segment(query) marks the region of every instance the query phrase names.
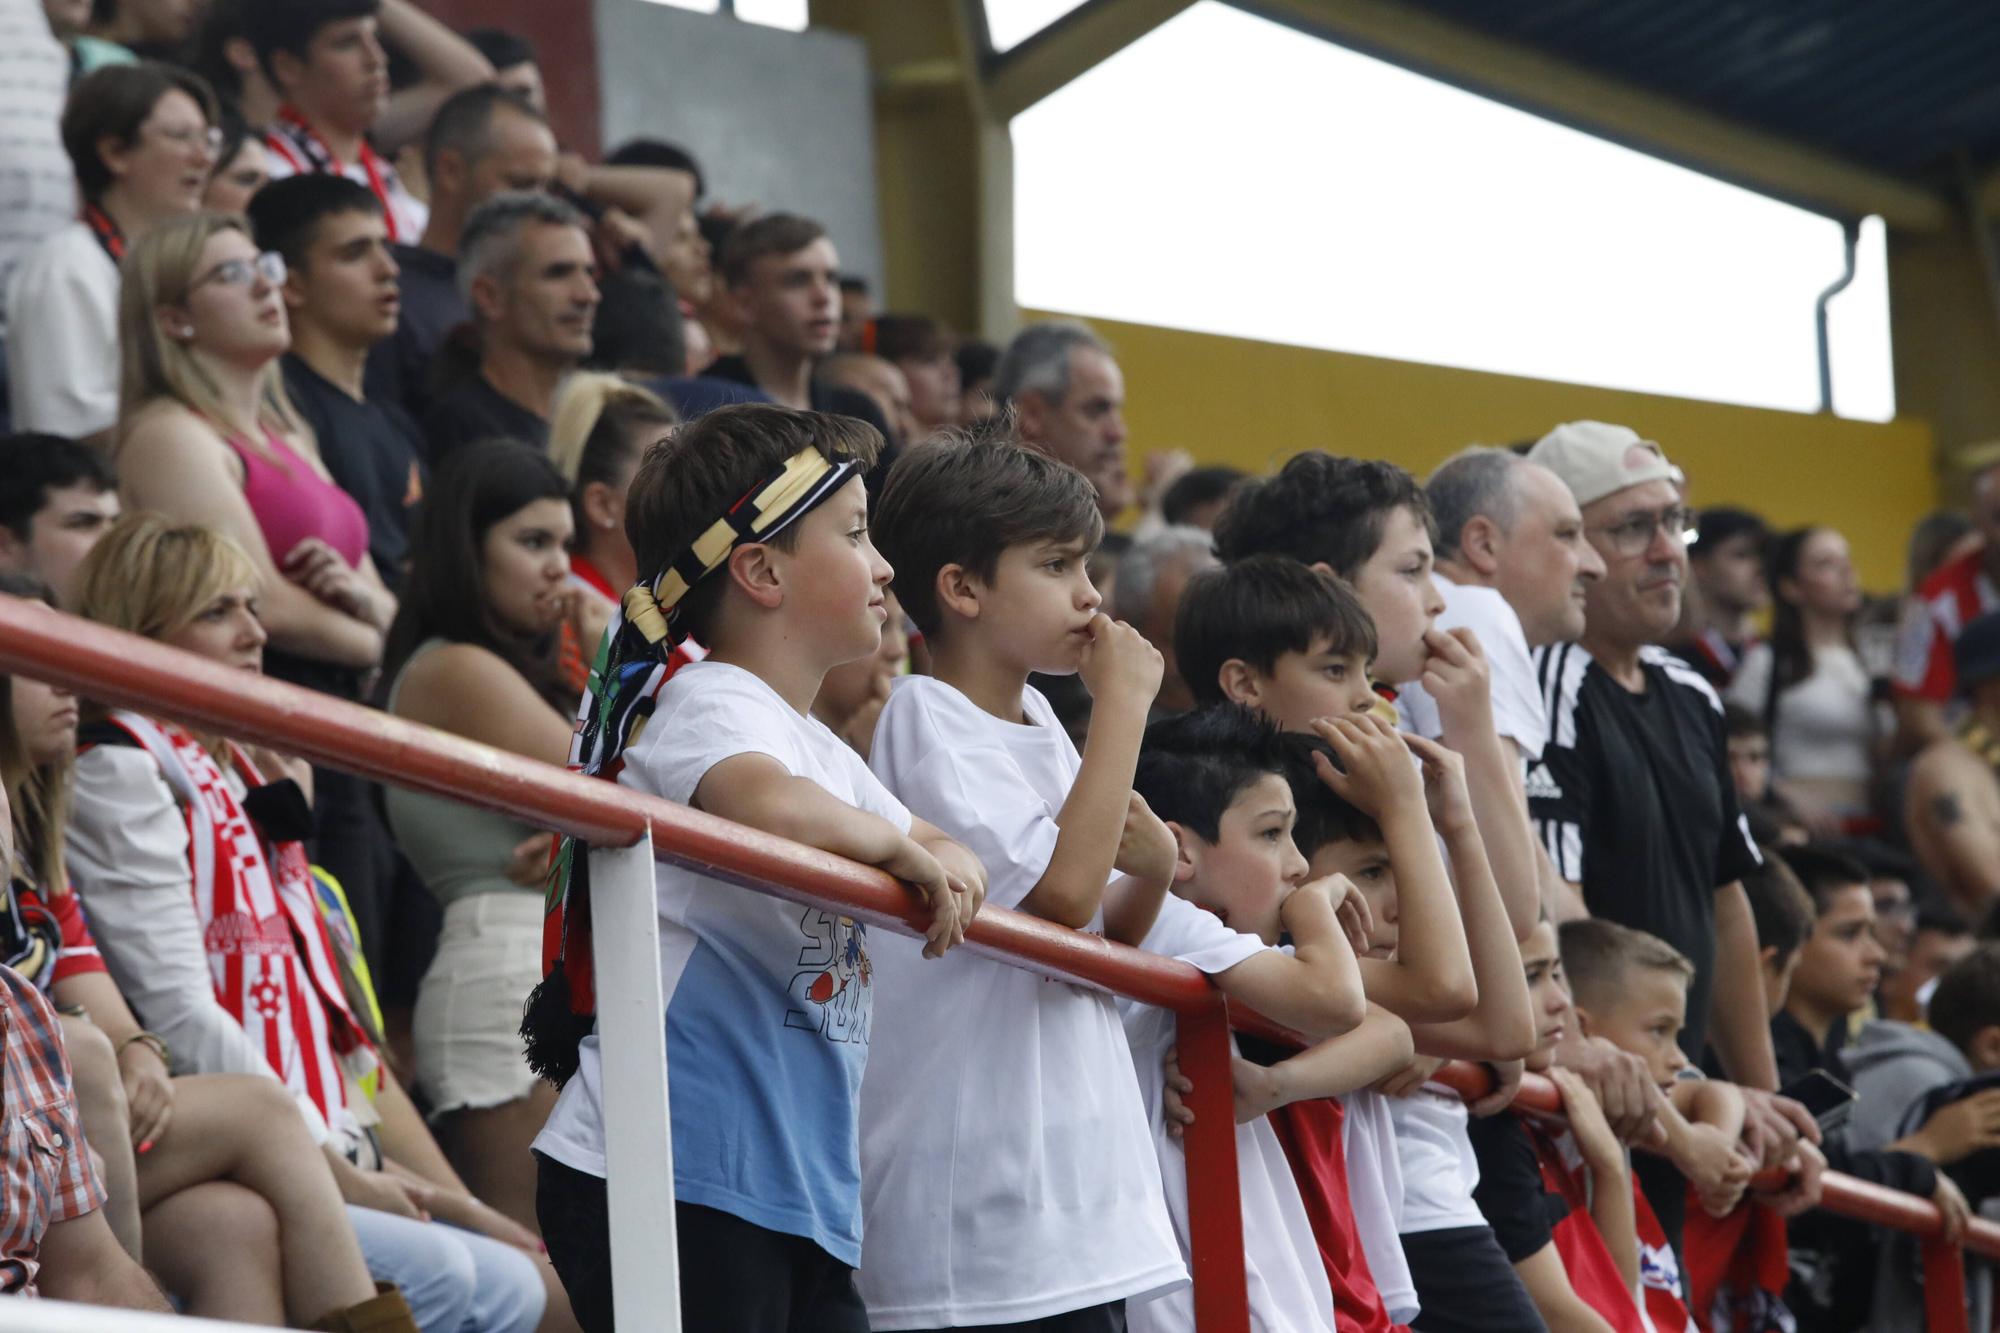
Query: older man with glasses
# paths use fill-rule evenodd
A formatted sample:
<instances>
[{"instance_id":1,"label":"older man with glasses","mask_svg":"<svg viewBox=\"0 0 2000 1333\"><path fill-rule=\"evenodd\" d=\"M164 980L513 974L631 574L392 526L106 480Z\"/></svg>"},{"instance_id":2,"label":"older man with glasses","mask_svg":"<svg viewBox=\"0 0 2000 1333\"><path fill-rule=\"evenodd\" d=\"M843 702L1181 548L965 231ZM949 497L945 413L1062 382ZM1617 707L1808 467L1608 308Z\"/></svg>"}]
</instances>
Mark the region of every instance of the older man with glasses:
<instances>
[{"instance_id":1,"label":"older man with glasses","mask_svg":"<svg viewBox=\"0 0 2000 1333\"><path fill-rule=\"evenodd\" d=\"M1526 780L1531 812L1558 874L1578 891L1589 913L1660 936L1695 962L1681 1044L1696 1063L1711 1044L1727 1075L1745 1088L1754 1109L1745 1132L1747 1145L1774 1166L1791 1158L1799 1134L1816 1135L1809 1116L1788 1099L1771 1097L1777 1078L1759 979L1757 933L1740 877L1760 862L1730 780L1720 698L1701 676L1658 646L1679 620L1688 564L1684 538L1692 519L1682 502L1683 475L1657 444L1624 427L1585 421L1561 425L1538 442L1527 456L1563 480L1580 508L1585 536L1605 566L1603 576L1585 585L1585 625L1580 641L1539 647L1534 655L1549 714L1550 740ZM1684 1188L1675 1173L1641 1163L1648 1196L1672 1236L1678 1234Z\"/></svg>"}]
</instances>

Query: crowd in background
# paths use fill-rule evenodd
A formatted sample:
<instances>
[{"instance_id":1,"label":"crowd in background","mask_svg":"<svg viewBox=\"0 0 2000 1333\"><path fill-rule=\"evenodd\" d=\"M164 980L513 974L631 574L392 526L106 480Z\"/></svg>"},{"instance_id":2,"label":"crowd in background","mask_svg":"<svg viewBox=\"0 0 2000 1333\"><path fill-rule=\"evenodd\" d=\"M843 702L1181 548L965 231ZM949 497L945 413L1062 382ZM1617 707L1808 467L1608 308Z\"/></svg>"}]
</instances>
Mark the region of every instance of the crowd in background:
<instances>
[{"instance_id":1,"label":"crowd in background","mask_svg":"<svg viewBox=\"0 0 2000 1333\"><path fill-rule=\"evenodd\" d=\"M1003 348L919 312L882 309L822 224L709 193L703 165L669 136L589 159L550 129L535 52L520 36L449 30L408 0L0 0L0 592L548 763L616 777L889 869L930 891L928 955L960 939L982 898L1184 960L1310 1041L1303 1052L1244 1037L1236 1063L1245 1243L1259 1328L1708 1330L1916 1327L1915 1253L1812 1209L1827 1165L1933 1199L1954 1231L2000 1191L2000 454L1970 460L1970 509L1928 516L1911 534L1905 587L1872 599L1842 534L1711 502L1675 442L1591 420L1509 446L1468 446L1420 481L1342 436L1339 424L1263 477L1170 450L1130 458L1116 349L1079 322L1030 326ZM0 677L0 1290L270 1324L430 1333L610 1327L593 1038L567 924L576 920L574 851L553 834L17 678ZM918 958L919 943L790 914L778 933L703 916L738 889L662 870L662 918L688 947L668 976L677 1192L690 1328L1187 1328L1186 1088L1163 1013L981 960ZM1556 1078L1568 1127L1509 1109L1525 1070ZM1446 1059L1484 1062L1495 1092L1472 1108L1431 1078ZM583 1028L556 1042L531 1012L561 978ZM796 955L771 995L739 959L776 940ZM815 1057L740 1030L777 1003L779 1033L810 1026ZM592 741L645 679L644 731ZM658 653L657 672L619 675L620 652Z\"/></svg>"}]
</instances>

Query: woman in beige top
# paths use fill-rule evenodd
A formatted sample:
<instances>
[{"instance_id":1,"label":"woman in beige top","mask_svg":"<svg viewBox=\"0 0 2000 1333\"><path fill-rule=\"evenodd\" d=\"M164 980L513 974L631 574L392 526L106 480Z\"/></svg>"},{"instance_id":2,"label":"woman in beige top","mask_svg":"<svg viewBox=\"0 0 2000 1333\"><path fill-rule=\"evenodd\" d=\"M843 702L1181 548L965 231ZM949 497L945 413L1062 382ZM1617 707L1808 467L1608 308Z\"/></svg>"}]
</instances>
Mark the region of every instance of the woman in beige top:
<instances>
[{"instance_id":1,"label":"woman in beige top","mask_svg":"<svg viewBox=\"0 0 2000 1333\"><path fill-rule=\"evenodd\" d=\"M390 710L397 715L547 763L565 764L579 695L560 681L558 650L562 627L576 618L579 594L567 584L572 526L568 484L542 452L520 444L498 442L461 448L435 473L412 535L412 568L385 655ZM420 794L390 791L387 810L398 841L445 909L438 950L421 984L414 1018L418 1083L430 1099L439 1139L474 1192L527 1227L535 1227L535 1168L528 1147L555 1102L556 1090L528 1070L518 1029L528 992L541 980L542 887L552 845L550 835L490 814Z\"/></svg>"}]
</instances>

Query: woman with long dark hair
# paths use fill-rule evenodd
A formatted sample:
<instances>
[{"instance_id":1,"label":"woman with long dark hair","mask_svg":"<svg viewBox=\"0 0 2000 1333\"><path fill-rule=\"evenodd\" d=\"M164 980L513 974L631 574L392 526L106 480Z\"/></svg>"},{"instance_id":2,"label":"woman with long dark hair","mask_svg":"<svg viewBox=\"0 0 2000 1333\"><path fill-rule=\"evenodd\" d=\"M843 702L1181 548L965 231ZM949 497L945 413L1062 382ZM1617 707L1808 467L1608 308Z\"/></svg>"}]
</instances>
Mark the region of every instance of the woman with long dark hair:
<instances>
[{"instance_id":1,"label":"woman with long dark hair","mask_svg":"<svg viewBox=\"0 0 2000 1333\"><path fill-rule=\"evenodd\" d=\"M570 584L571 486L540 450L497 441L456 450L435 474L414 528L412 567L385 654L386 706L397 715L555 765L566 763L578 694L560 676L559 648L563 626L576 618L581 594ZM418 1085L429 1098L441 1142L475 1194L529 1228L536 1226L531 1142L554 1104L555 1090L529 1071L518 1034L522 1003L541 978L542 886L551 846L550 835L502 816L426 795L390 788L386 808L397 840L445 911L437 952L419 988L414 1020Z\"/></svg>"},{"instance_id":2,"label":"woman with long dark hair","mask_svg":"<svg viewBox=\"0 0 2000 1333\"><path fill-rule=\"evenodd\" d=\"M1771 636L1746 654L1728 692L1728 699L1764 719L1771 743L1774 785L1817 830L1831 833L1868 817L1878 742L1871 674L1856 647L1855 623L1863 598L1845 537L1829 527L1811 526L1785 533L1773 541L1765 563L1772 601Z\"/></svg>"}]
</instances>

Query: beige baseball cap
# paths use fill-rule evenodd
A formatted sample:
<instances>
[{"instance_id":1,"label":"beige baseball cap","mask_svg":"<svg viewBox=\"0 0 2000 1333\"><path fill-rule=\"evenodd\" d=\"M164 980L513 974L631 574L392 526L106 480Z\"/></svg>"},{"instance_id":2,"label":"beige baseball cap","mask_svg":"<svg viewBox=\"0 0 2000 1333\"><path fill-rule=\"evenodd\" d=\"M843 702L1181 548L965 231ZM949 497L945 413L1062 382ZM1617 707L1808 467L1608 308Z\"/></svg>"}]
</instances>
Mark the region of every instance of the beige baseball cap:
<instances>
[{"instance_id":1,"label":"beige baseball cap","mask_svg":"<svg viewBox=\"0 0 2000 1333\"><path fill-rule=\"evenodd\" d=\"M1538 441L1527 455L1529 460L1551 469L1569 488L1580 507L1632 486L1663 478L1678 486L1685 484L1685 474L1668 460L1660 445L1627 427L1586 420L1561 424Z\"/></svg>"}]
</instances>

